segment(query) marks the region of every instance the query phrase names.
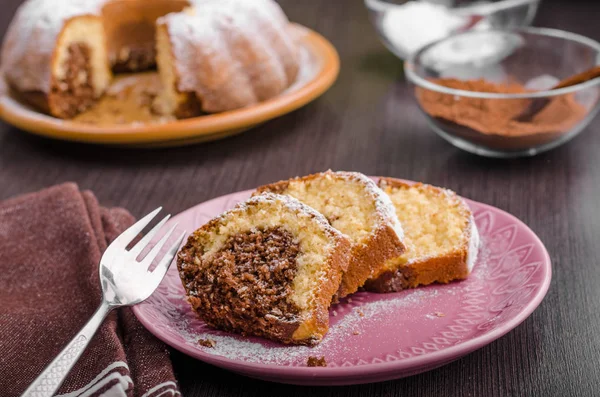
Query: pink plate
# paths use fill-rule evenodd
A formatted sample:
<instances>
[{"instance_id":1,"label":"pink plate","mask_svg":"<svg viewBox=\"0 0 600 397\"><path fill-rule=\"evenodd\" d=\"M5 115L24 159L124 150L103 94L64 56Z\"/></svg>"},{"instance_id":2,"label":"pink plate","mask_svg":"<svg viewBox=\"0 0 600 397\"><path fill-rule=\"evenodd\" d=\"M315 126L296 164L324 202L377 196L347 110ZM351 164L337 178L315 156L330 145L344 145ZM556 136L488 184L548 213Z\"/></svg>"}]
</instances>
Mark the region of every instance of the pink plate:
<instances>
[{"instance_id":1,"label":"pink plate","mask_svg":"<svg viewBox=\"0 0 600 397\"><path fill-rule=\"evenodd\" d=\"M547 291L551 280L551 264L547 251L537 236L523 223L508 213L487 205L467 200L473 211L483 242L473 273L467 280L447 285L437 285L391 294L358 293L330 309L330 332L317 347L287 346L253 337L243 337L211 329L195 317L186 301L176 267L172 266L161 285L151 298L133 309L137 317L157 337L182 352L206 362L248 376L270 381L306 385L344 385L384 381L413 375L445 365L501 337L525 320L541 302ZM250 190L217 198L187 210L174 218L185 230L194 230L216 215L249 197ZM306 367L307 356L325 356L328 367ZM214 348L202 347L197 340L207 338L217 341Z\"/></svg>"}]
</instances>

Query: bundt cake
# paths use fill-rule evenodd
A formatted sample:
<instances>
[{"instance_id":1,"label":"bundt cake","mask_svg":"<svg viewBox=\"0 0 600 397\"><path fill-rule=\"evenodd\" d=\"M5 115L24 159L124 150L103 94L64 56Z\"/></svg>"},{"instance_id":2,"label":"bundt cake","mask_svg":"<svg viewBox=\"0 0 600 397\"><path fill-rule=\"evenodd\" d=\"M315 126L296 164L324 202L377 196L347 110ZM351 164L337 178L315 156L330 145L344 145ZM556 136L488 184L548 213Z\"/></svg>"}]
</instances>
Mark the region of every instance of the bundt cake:
<instances>
[{"instance_id":1,"label":"bundt cake","mask_svg":"<svg viewBox=\"0 0 600 397\"><path fill-rule=\"evenodd\" d=\"M319 342L328 330L328 310L333 296L339 286L343 270L348 269L350 244L344 235L330 226L324 217L309 207L290 197L267 193L252 198L209 222L193 233L179 253L177 262L180 276L190 304L199 317L213 327L246 335L256 335L287 343L313 345Z\"/></svg>"},{"instance_id":2,"label":"bundt cake","mask_svg":"<svg viewBox=\"0 0 600 397\"><path fill-rule=\"evenodd\" d=\"M366 280L379 272L388 260L400 256L404 251L403 232L396 216L394 207L388 196L369 178L359 173L327 171L309 176L282 181L258 188L256 194L267 192L292 196L313 208L324 215L332 226L348 236L352 244L352 250L350 264L344 275L336 298L341 298L355 292L364 284Z\"/></svg>"},{"instance_id":3,"label":"bundt cake","mask_svg":"<svg viewBox=\"0 0 600 397\"><path fill-rule=\"evenodd\" d=\"M2 69L9 86L22 99L55 117L71 118L91 107L105 91L115 72L136 72L154 67L158 60L159 72L166 86L156 105L158 111L175 113L181 117L198 115L202 112L221 112L253 104L279 94L293 82L298 71L299 55L285 15L273 0L26 0L17 12L7 31L2 50ZM156 30L157 18L160 28Z\"/></svg>"},{"instance_id":4,"label":"bundt cake","mask_svg":"<svg viewBox=\"0 0 600 397\"><path fill-rule=\"evenodd\" d=\"M474 265L478 251L479 235L471 212L467 204L452 191L423 184L410 185L392 178L381 178L378 184L390 197L395 206L397 215L404 228L407 251L402 255L388 261L383 270L365 283L365 289L377 292L391 292L433 283L445 283L466 278L470 273Z\"/></svg>"},{"instance_id":5,"label":"bundt cake","mask_svg":"<svg viewBox=\"0 0 600 397\"><path fill-rule=\"evenodd\" d=\"M279 7L272 1L225 1L212 6L208 5L182 13L172 13L159 19L157 41L159 68L165 89L162 96L158 98L157 107L161 113L172 114L183 117L195 114L200 110L207 113L221 112L257 103L276 96L289 87L296 79L299 69L299 54L294 40L287 32L289 22ZM197 45L200 43L209 43L212 45Z\"/></svg>"}]
</instances>

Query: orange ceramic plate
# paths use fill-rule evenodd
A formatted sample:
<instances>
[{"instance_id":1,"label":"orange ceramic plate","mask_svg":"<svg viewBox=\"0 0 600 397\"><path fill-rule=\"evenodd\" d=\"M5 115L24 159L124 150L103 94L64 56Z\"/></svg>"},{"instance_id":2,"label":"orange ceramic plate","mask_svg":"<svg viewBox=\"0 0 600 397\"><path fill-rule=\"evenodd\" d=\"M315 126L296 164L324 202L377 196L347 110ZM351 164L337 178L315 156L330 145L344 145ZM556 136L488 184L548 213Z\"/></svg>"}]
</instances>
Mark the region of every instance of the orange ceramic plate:
<instances>
[{"instance_id":1,"label":"orange ceramic plate","mask_svg":"<svg viewBox=\"0 0 600 397\"><path fill-rule=\"evenodd\" d=\"M297 82L285 92L277 97L253 106L223 113L161 123L131 124L126 125L96 126L79 122L61 120L38 112L21 103L9 95L3 94L0 98L0 117L6 122L31 133L55 139L100 144L147 147L176 146L215 140L240 133L260 124L300 108L323 94L335 81L338 75L340 64L338 55L332 44L319 34L296 23L293 27L299 34L304 52L308 61Z\"/></svg>"}]
</instances>

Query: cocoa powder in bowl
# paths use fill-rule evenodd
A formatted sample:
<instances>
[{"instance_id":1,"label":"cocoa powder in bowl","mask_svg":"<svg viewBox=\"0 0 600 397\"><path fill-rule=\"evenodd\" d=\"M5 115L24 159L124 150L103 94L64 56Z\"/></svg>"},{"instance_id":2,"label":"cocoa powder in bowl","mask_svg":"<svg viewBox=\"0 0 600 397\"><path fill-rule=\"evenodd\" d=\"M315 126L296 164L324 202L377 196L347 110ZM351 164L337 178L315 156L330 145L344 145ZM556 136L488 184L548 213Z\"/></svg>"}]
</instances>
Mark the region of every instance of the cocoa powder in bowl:
<instances>
[{"instance_id":1,"label":"cocoa powder in bowl","mask_svg":"<svg viewBox=\"0 0 600 397\"><path fill-rule=\"evenodd\" d=\"M567 133L587 115L586 108L575 100L574 94L565 94L549 98L549 103L531 119L526 122L515 120L530 104L534 99L524 98L503 99L497 98L475 98L443 93L420 87L416 87L416 97L421 107L442 129L475 144L498 150L520 150L537 147L553 141ZM473 80L461 80L450 78L430 80L435 83L450 88L476 92L515 94L530 92L522 84L514 83L497 84L483 79Z\"/></svg>"}]
</instances>

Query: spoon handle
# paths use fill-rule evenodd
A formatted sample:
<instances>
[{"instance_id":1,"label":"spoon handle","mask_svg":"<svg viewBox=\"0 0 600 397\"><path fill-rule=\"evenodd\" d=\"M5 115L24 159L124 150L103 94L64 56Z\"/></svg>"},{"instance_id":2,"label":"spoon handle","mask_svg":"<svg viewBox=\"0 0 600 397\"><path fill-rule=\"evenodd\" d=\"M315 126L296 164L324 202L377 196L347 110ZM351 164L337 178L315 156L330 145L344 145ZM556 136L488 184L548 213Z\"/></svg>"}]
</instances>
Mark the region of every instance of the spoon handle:
<instances>
[{"instance_id":1,"label":"spoon handle","mask_svg":"<svg viewBox=\"0 0 600 397\"><path fill-rule=\"evenodd\" d=\"M569 77L561 81L555 86L551 89L558 89L567 87L581 83L590 80L600 77L600 65L595 67L587 70L583 72Z\"/></svg>"},{"instance_id":2,"label":"spoon handle","mask_svg":"<svg viewBox=\"0 0 600 397\"><path fill-rule=\"evenodd\" d=\"M561 81L556 85L549 90L554 90L571 86L587 81L600 77L600 65L580 73L569 77ZM520 122L528 122L532 120L534 116L544 109L550 102L550 98L535 98L524 111L513 119Z\"/></svg>"}]
</instances>

